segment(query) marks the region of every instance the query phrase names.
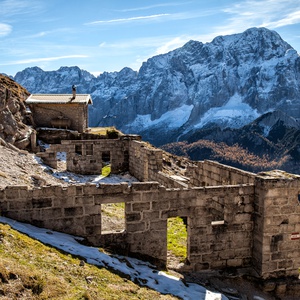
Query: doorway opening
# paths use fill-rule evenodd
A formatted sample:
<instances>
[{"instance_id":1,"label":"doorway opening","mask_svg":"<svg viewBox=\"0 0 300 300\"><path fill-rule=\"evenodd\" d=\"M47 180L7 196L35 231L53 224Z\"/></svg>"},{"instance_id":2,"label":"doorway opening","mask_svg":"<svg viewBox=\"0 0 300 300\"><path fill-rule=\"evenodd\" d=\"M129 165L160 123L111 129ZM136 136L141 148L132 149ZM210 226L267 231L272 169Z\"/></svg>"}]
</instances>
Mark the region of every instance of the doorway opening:
<instances>
[{"instance_id":1,"label":"doorway opening","mask_svg":"<svg viewBox=\"0 0 300 300\"><path fill-rule=\"evenodd\" d=\"M110 174L111 170L111 156L109 151L104 151L106 152L102 152L102 171L101 175L106 177L107 176Z\"/></svg>"},{"instance_id":2,"label":"doorway opening","mask_svg":"<svg viewBox=\"0 0 300 300\"><path fill-rule=\"evenodd\" d=\"M174 269L174 270L178 269L185 263L187 256L187 217L172 217L168 218L167 225L167 254L168 256L167 261L167 265L169 269Z\"/></svg>"}]
</instances>

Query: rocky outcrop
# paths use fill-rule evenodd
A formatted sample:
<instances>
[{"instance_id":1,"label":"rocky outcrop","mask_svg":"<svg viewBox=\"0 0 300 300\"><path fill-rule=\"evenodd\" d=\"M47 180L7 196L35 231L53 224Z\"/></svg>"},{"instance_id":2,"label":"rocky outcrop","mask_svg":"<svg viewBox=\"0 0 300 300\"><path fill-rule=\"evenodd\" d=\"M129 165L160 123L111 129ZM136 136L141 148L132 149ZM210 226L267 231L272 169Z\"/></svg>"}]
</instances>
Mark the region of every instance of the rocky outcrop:
<instances>
[{"instance_id":1,"label":"rocky outcrop","mask_svg":"<svg viewBox=\"0 0 300 300\"><path fill-rule=\"evenodd\" d=\"M25 149L29 147L31 139L31 135L34 131L30 125L33 125L31 121L30 114L26 113L26 108L24 102L29 95L29 93L26 89L22 87L13 80L6 76L0 74L0 140L3 145L12 147L12 145L20 149Z\"/></svg>"}]
</instances>

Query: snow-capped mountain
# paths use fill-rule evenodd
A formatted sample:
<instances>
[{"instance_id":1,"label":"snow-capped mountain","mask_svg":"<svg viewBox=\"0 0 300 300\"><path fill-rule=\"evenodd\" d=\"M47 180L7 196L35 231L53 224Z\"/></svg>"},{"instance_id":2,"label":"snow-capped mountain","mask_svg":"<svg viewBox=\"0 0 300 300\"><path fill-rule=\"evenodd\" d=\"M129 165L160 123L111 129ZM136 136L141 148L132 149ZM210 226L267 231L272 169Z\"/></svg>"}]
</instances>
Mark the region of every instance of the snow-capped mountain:
<instances>
[{"instance_id":1,"label":"snow-capped mountain","mask_svg":"<svg viewBox=\"0 0 300 300\"><path fill-rule=\"evenodd\" d=\"M62 67L58 71L46 72L37 67L29 68L17 73L14 79L33 93L69 93L73 83L78 86L78 93L91 93L94 104L90 111L90 126L114 125L125 133L137 133L156 145L178 140L186 135L204 128L209 128L217 125L222 128L240 128L268 112L282 111L298 123L300 114L300 58L296 51L275 32L264 28L251 28L240 34L216 37L212 42L204 44L197 41L190 41L182 47L168 53L150 58L143 64L138 72L125 68L118 72L104 73L96 77L76 67Z\"/></svg>"}]
</instances>

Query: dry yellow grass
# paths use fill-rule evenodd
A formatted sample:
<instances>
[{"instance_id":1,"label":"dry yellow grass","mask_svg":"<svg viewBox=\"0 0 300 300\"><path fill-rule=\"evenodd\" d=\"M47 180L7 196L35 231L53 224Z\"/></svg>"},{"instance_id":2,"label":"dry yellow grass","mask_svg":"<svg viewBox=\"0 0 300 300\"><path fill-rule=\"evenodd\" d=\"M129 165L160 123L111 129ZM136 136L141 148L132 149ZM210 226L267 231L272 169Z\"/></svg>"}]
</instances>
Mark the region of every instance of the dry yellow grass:
<instances>
[{"instance_id":1,"label":"dry yellow grass","mask_svg":"<svg viewBox=\"0 0 300 300\"><path fill-rule=\"evenodd\" d=\"M89 130L90 133L100 135L106 135L108 131L117 131L119 134L120 132L116 130L116 128L112 126L110 127L90 127Z\"/></svg>"}]
</instances>

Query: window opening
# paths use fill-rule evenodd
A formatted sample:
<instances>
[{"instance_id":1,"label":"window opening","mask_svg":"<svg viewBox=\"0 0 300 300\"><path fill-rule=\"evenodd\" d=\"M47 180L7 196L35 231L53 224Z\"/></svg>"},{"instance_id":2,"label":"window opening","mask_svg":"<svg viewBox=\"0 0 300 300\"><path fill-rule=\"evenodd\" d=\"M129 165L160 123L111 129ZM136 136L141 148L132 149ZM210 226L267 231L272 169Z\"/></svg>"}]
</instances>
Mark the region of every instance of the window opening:
<instances>
[{"instance_id":1,"label":"window opening","mask_svg":"<svg viewBox=\"0 0 300 300\"><path fill-rule=\"evenodd\" d=\"M93 155L93 144L86 144L86 155Z\"/></svg>"},{"instance_id":2,"label":"window opening","mask_svg":"<svg viewBox=\"0 0 300 300\"><path fill-rule=\"evenodd\" d=\"M101 232L102 234L114 232L114 233L118 232L122 232L125 231L125 202L121 202L119 203L115 203L101 204Z\"/></svg>"},{"instance_id":3,"label":"window opening","mask_svg":"<svg viewBox=\"0 0 300 300\"><path fill-rule=\"evenodd\" d=\"M65 171L66 169L66 163L67 153L65 152L57 152L56 155L57 165L57 169L60 171Z\"/></svg>"},{"instance_id":4,"label":"window opening","mask_svg":"<svg viewBox=\"0 0 300 300\"><path fill-rule=\"evenodd\" d=\"M79 145L75 145L75 153L79 155L82 155L82 146L80 143Z\"/></svg>"},{"instance_id":5,"label":"window opening","mask_svg":"<svg viewBox=\"0 0 300 300\"><path fill-rule=\"evenodd\" d=\"M102 152L102 163L105 164L110 164L110 160L111 160L110 156L110 152L106 151L108 152Z\"/></svg>"},{"instance_id":6,"label":"window opening","mask_svg":"<svg viewBox=\"0 0 300 300\"><path fill-rule=\"evenodd\" d=\"M187 217L173 217L168 219L167 224L167 248L168 254L167 265L169 269L179 269L181 264L186 262L187 256Z\"/></svg>"}]
</instances>

